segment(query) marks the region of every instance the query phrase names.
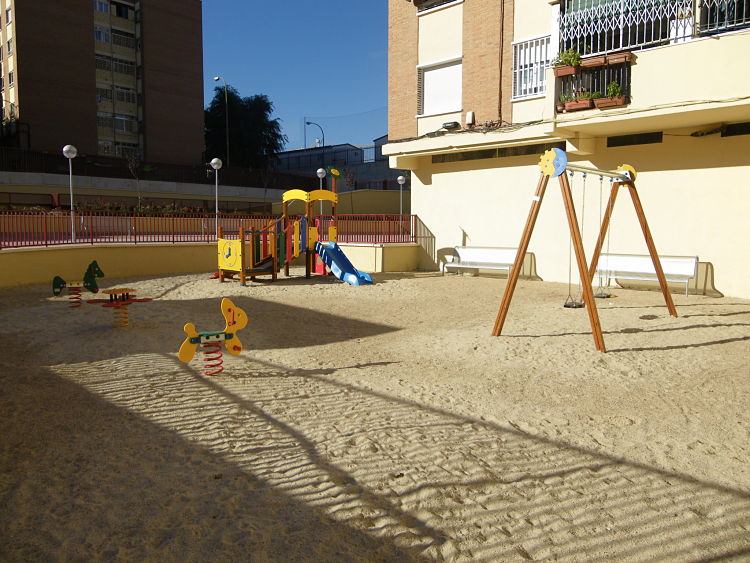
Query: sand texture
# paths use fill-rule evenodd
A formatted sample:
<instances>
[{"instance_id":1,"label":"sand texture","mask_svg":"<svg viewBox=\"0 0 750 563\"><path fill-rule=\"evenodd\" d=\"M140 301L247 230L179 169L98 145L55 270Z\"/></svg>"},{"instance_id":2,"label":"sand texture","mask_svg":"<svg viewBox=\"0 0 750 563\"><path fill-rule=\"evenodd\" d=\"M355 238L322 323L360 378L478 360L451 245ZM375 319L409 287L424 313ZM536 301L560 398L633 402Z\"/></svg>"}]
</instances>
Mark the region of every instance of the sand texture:
<instances>
[{"instance_id":1,"label":"sand texture","mask_svg":"<svg viewBox=\"0 0 750 563\"><path fill-rule=\"evenodd\" d=\"M660 292L614 289L615 297L597 301L608 354L596 352L585 309L563 309L568 285L520 280L501 337L490 336L506 280L430 273L374 275L376 285L352 287L330 277L306 279L298 277L242 286L201 275L99 280L100 288L129 287L155 301L130 305L128 328L115 328L111 309L89 304L69 310L66 296L52 297L51 287L38 285L0 290L0 561L531 561L750 561L750 300L674 294L679 317L669 317ZM249 314L249 325L238 334L246 349L238 356L223 355L225 372L206 377L200 351L187 365L176 358L188 321L202 331L223 330L220 297L228 297Z\"/></svg>"}]
</instances>

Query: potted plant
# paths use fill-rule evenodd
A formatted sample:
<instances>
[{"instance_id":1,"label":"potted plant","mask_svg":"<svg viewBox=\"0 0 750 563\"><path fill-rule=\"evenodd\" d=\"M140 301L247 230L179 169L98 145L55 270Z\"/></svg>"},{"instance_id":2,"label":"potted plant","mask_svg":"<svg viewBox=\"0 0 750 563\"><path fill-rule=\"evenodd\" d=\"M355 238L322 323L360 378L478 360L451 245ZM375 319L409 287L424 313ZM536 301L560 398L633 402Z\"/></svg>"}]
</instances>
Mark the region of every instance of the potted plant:
<instances>
[{"instance_id":1,"label":"potted plant","mask_svg":"<svg viewBox=\"0 0 750 563\"><path fill-rule=\"evenodd\" d=\"M591 68L595 67L604 66L607 62L607 55L598 55L596 56L582 58L579 65L583 68Z\"/></svg>"},{"instance_id":2,"label":"potted plant","mask_svg":"<svg viewBox=\"0 0 750 563\"><path fill-rule=\"evenodd\" d=\"M618 64L626 62L631 62L633 58L633 54L630 52L621 52L619 53L611 54L607 55L607 65L613 65Z\"/></svg>"},{"instance_id":3,"label":"potted plant","mask_svg":"<svg viewBox=\"0 0 750 563\"><path fill-rule=\"evenodd\" d=\"M581 60L580 54L574 48L569 48L558 55L552 62L553 70L555 77L570 75L576 74Z\"/></svg>"},{"instance_id":4,"label":"potted plant","mask_svg":"<svg viewBox=\"0 0 750 563\"><path fill-rule=\"evenodd\" d=\"M574 96L571 94L566 94L562 93L564 94L560 94L558 103L556 105L556 113L560 113L564 112L566 103L574 100Z\"/></svg>"},{"instance_id":5,"label":"potted plant","mask_svg":"<svg viewBox=\"0 0 750 563\"><path fill-rule=\"evenodd\" d=\"M611 81L607 87L606 97L601 97L594 100L595 105L599 109L608 108L621 107L626 105L626 96L623 95L621 87L617 81Z\"/></svg>"},{"instance_id":6,"label":"potted plant","mask_svg":"<svg viewBox=\"0 0 750 563\"><path fill-rule=\"evenodd\" d=\"M592 98L592 94L584 90L577 92L574 99L565 103L565 111L576 111L581 110L590 109L594 107L594 101Z\"/></svg>"}]
</instances>

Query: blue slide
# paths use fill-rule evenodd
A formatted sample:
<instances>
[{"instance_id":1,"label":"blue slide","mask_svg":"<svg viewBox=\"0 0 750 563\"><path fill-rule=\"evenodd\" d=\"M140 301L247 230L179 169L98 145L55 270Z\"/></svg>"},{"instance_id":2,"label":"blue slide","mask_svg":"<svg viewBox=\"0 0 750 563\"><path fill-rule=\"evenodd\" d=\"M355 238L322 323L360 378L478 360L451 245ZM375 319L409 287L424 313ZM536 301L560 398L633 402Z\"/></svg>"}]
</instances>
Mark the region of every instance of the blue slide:
<instances>
[{"instance_id":1,"label":"blue slide","mask_svg":"<svg viewBox=\"0 0 750 563\"><path fill-rule=\"evenodd\" d=\"M372 284L373 282L369 274L357 270L335 242L330 242L326 245L316 241L315 250L326 265L337 278L352 285Z\"/></svg>"}]
</instances>

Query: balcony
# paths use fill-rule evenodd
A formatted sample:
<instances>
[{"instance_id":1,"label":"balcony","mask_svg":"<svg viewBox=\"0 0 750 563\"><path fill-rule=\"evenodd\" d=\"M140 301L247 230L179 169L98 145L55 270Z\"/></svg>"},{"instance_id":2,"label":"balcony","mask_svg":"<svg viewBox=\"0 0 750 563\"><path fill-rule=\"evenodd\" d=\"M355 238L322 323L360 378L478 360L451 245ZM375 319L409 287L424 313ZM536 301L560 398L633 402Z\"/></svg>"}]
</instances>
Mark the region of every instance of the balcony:
<instances>
[{"instance_id":1,"label":"balcony","mask_svg":"<svg viewBox=\"0 0 750 563\"><path fill-rule=\"evenodd\" d=\"M583 55L592 55L622 50L636 50L644 48L683 42L696 37L737 30L750 27L750 0L563 0L559 18L560 50L573 48Z\"/></svg>"}]
</instances>

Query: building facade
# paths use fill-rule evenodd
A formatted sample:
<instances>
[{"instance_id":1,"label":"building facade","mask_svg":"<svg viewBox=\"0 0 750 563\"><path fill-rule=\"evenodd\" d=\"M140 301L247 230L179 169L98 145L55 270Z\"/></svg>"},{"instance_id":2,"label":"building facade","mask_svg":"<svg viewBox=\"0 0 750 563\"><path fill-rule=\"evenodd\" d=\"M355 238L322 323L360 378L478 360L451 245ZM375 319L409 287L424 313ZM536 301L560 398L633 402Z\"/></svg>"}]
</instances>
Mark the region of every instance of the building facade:
<instances>
[{"instance_id":1,"label":"building facade","mask_svg":"<svg viewBox=\"0 0 750 563\"><path fill-rule=\"evenodd\" d=\"M204 143L203 134L202 23L200 0L71 0L64 2L49 0L0 0L2 51L2 78L3 144L43 151L60 151L65 144L74 144L82 154L124 157L135 154L141 160L174 164L201 164Z\"/></svg>"},{"instance_id":2,"label":"building facade","mask_svg":"<svg viewBox=\"0 0 750 563\"><path fill-rule=\"evenodd\" d=\"M383 150L393 168L411 170L412 210L435 235L437 252L420 266L436 268L444 250L457 245L518 247L539 175L539 155L553 147L564 149L570 163L599 170L614 170L624 162L636 168L638 189L659 255L699 256L699 275L689 287L699 294L713 284L724 295L750 298L750 247L748 179L750 175L750 77L744 57L750 47L750 3L739 0L666 0L659 2L636 0L389 0L389 141ZM567 282L571 269L567 220L560 191L549 185L529 248L535 255L538 274L546 281ZM591 255L611 184L608 177L578 173L570 178L587 256ZM607 243L610 253L648 254L643 235L629 198L620 196L615 207ZM562 75L562 55L582 58L572 74Z\"/></svg>"}]
</instances>

